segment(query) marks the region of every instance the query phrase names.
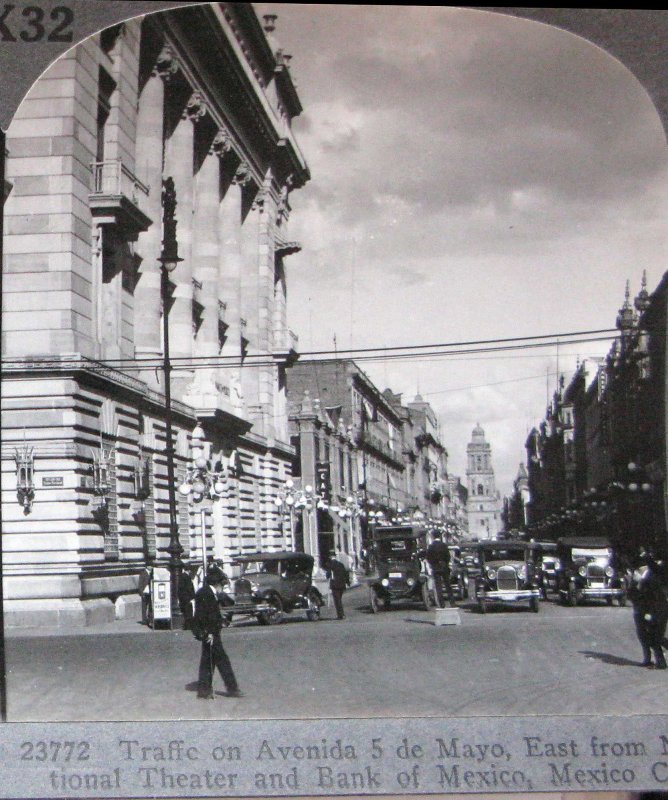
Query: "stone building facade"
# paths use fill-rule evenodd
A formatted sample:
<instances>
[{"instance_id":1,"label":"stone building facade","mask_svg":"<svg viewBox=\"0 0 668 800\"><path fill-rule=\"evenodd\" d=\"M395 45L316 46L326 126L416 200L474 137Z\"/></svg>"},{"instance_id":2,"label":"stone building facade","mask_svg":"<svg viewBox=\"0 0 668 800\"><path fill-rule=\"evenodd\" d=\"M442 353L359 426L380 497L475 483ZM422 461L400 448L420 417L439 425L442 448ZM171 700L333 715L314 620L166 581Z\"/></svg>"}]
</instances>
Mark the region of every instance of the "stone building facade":
<instances>
[{"instance_id":1,"label":"stone building facade","mask_svg":"<svg viewBox=\"0 0 668 800\"><path fill-rule=\"evenodd\" d=\"M291 508L287 508L288 522L294 532L295 549L313 554L319 566L323 566L330 552L334 550L350 569L358 569L361 544L361 515L363 511L359 486L360 481L357 446L350 425L346 423L341 405L322 407L319 398L311 398L310 391L306 388L300 402L289 396L291 442L295 450L295 462L293 466L293 487ZM292 369L287 380L292 380Z\"/></svg>"},{"instance_id":2,"label":"stone building facade","mask_svg":"<svg viewBox=\"0 0 668 800\"><path fill-rule=\"evenodd\" d=\"M495 478L492 460L491 446L486 440L483 428L479 424L473 429L471 441L467 446L467 507L468 537L480 540L489 539L496 539L501 527L501 503L500 496L495 484Z\"/></svg>"},{"instance_id":3,"label":"stone building facade","mask_svg":"<svg viewBox=\"0 0 668 800\"><path fill-rule=\"evenodd\" d=\"M562 379L544 420L529 436L527 443L530 495L529 514L530 530L533 534L552 539L568 534L607 535L622 553L635 554L640 547L651 548L668 556L666 482L668 463L666 401L668 390L666 375L666 335L668 311L668 276L667 272L653 293L648 292L644 275L639 292L632 301L629 284L615 322L619 332L605 358L581 362L567 386Z\"/></svg>"},{"instance_id":4,"label":"stone building facade","mask_svg":"<svg viewBox=\"0 0 668 800\"><path fill-rule=\"evenodd\" d=\"M287 326L285 259L299 247L288 235L289 195L310 177L290 125L301 109L285 55L273 40L274 17L262 24L248 3L211 3L136 18L92 37L63 56L33 85L7 133L7 177L12 187L5 204L3 327L2 487L5 613L8 624L66 624L105 620L135 612L137 576L145 564L164 561L169 538L161 272L167 199L173 204L179 263L169 277L167 304L172 365L172 403L177 485L184 480L192 459L189 436L198 423L205 432L205 455L226 478L224 491L209 502L203 514L208 553L224 559L238 552L286 544L273 497L290 472L293 455L288 436L285 369L296 356L296 339ZM185 557L200 557L200 510L178 494L178 530Z\"/></svg>"},{"instance_id":5,"label":"stone building facade","mask_svg":"<svg viewBox=\"0 0 668 800\"><path fill-rule=\"evenodd\" d=\"M352 473L357 476L357 492L354 502L366 511L382 512L388 520L400 509L406 509L410 502L406 489L401 418L393 405L352 359L333 359L318 361L299 361L288 370L288 392L292 436L305 429L298 419L306 392L312 403L317 400L321 412L330 415L352 441L353 447L347 449L351 456ZM361 516L359 522L362 538L368 537L367 520ZM307 463L302 456L302 470L307 469ZM330 460L334 450L330 447ZM306 452L302 441L302 453Z\"/></svg>"}]
</instances>

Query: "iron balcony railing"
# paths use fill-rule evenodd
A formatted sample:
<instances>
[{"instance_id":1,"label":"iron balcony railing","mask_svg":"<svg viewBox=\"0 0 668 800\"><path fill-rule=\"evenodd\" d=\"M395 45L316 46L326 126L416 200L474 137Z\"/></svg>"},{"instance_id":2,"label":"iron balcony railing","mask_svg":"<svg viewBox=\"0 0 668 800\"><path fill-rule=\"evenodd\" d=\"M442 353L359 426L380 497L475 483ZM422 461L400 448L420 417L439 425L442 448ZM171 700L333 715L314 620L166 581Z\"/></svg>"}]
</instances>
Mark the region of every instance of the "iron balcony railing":
<instances>
[{"instance_id":1,"label":"iron balcony railing","mask_svg":"<svg viewBox=\"0 0 668 800\"><path fill-rule=\"evenodd\" d=\"M142 183L123 163L120 159L110 159L92 163L93 179L93 194L101 195L124 196L130 199L138 207L142 194L145 198L149 193L149 187Z\"/></svg>"}]
</instances>

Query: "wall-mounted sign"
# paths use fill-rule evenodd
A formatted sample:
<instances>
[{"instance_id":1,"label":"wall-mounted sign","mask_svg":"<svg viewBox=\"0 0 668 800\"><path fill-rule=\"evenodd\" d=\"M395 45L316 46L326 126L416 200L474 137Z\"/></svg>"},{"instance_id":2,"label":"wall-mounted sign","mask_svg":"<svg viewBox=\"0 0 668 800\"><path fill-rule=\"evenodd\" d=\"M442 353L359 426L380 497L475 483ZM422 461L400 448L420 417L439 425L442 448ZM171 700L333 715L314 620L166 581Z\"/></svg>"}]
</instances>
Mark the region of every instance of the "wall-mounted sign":
<instances>
[{"instance_id":1,"label":"wall-mounted sign","mask_svg":"<svg viewBox=\"0 0 668 800\"><path fill-rule=\"evenodd\" d=\"M42 487L62 487L64 484L64 480L63 476L46 476L42 478Z\"/></svg>"},{"instance_id":2,"label":"wall-mounted sign","mask_svg":"<svg viewBox=\"0 0 668 800\"><path fill-rule=\"evenodd\" d=\"M331 501L331 485L330 466L329 462L319 461L315 463L316 471L316 492L321 495L325 502L329 504Z\"/></svg>"}]
</instances>

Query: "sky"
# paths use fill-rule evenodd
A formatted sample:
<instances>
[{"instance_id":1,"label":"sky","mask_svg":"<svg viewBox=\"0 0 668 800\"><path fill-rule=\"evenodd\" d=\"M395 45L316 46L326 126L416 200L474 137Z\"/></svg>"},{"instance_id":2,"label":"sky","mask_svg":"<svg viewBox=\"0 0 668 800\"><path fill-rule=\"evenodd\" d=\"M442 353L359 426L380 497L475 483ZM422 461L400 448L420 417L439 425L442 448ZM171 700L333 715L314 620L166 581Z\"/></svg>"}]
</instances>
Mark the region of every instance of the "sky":
<instances>
[{"instance_id":1,"label":"sky","mask_svg":"<svg viewBox=\"0 0 668 800\"><path fill-rule=\"evenodd\" d=\"M298 334L301 351L337 349L413 345L612 328L629 278L633 297L646 270L649 291L657 285L668 263L668 153L659 118L646 92L626 68L590 43L553 27L488 12L447 7L256 4L257 14L278 13L275 38L291 57L291 72L305 109L292 125L311 172L311 182L291 195L290 238L299 240L303 249L287 261L289 326ZM503 496L511 492L529 430L544 418L547 400L556 387L558 369L569 382L578 358L605 354L609 342L494 356L360 364L378 388L402 393L405 403L419 392L437 412L452 474L465 475L466 447L476 422L481 424L491 445L497 485Z\"/></svg>"}]
</instances>

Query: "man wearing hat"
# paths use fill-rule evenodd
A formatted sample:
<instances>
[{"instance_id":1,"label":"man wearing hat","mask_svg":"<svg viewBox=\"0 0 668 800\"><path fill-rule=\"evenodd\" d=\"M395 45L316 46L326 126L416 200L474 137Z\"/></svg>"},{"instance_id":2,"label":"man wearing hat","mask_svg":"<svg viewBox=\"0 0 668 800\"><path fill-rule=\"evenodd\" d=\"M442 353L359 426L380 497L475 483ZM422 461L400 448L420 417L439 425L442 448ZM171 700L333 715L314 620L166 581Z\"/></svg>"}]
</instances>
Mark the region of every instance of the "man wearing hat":
<instances>
[{"instance_id":1,"label":"man wearing hat","mask_svg":"<svg viewBox=\"0 0 668 800\"><path fill-rule=\"evenodd\" d=\"M334 604L338 620L345 618L342 600L343 594L346 588L350 586L350 576L349 572L343 564L336 559L336 551L331 551L329 555L329 559L326 565L326 572L327 576L330 580L330 590Z\"/></svg>"},{"instance_id":2,"label":"man wearing hat","mask_svg":"<svg viewBox=\"0 0 668 800\"><path fill-rule=\"evenodd\" d=\"M208 570L204 584L195 594L195 611L193 625L193 631L197 639L202 642L202 648L198 681L198 698L213 698L213 670L217 668L224 682L228 696L242 696L240 691L231 664L222 644L221 635L223 620L220 604L226 579L225 575L219 567L213 566Z\"/></svg>"},{"instance_id":3,"label":"man wearing hat","mask_svg":"<svg viewBox=\"0 0 668 800\"><path fill-rule=\"evenodd\" d=\"M655 659L655 668L666 669L667 665L662 646L668 620L668 605L663 584L663 562L654 559L650 553L641 552L637 569L633 572L633 581L628 593L634 607L634 620L637 636L642 648L643 657L642 666L652 667L652 653Z\"/></svg>"}]
</instances>

